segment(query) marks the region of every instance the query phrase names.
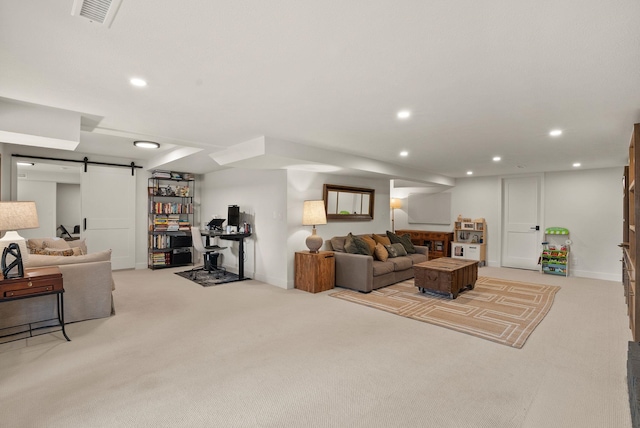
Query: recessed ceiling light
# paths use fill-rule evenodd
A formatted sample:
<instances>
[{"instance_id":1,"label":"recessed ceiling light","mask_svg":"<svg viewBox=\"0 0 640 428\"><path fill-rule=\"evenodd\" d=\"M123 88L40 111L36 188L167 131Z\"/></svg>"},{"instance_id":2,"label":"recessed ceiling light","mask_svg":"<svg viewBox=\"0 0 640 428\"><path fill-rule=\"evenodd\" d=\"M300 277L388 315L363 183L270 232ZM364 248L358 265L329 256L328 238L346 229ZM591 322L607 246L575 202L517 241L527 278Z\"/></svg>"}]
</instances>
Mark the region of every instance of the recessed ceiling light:
<instances>
[{"instance_id":1,"label":"recessed ceiling light","mask_svg":"<svg viewBox=\"0 0 640 428\"><path fill-rule=\"evenodd\" d=\"M497 162L501 160L501 157L499 156L494 156L493 159L493 161Z\"/></svg>"},{"instance_id":2,"label":"recessed ceiling light","mask_svg":"<svg viewBox=\"0 0 640 428\"><path fill-rule=\"evenodd\" d=\"M410 117L411 116L411 112L408 110L402 110L397 113L397 118L400 119L406 119Z\"/></svg>"},{"instance_id":3,"label":"recessed ceiling light","mask_svg":"<svg viewBox=\"0 0 640 428\"><path fill-rule=\"evenodd\" d=\"M549 133L550 136L555 137L562 135L563 131L558 129L554 129L556 130L551 130Z\"/></svg>"},{"instance_id":4,"label":"recessed ceiling light","mask_svg":"<svg viewBox=\"0 0 640 428\"><path fill-rule=\"evenodd\" d=\"M400 154L400 156L404 157L408 156L408 151L404 150L406 151L401 151Z\"/></svg>"},{"instance_id":5,"label":"recessed ceiling light","mask_svg":"<svg viewBox=\"0 0 640 428\"><path fill-rule=\"evenodd\" d=\"M581 165L581 163L577 162L575 164L574 162L572 166L575 167L580 167Z\"/></svg>"},{"instance_id":6,"label":"recessed ceiling light","mask_svg":"<svg viewBox=\"0 0 640 428\"><path fill-rule=\"evenodd\" d=\"M139 78L132 78L131 80L130 78L130 83L135 86L139 87L143 87L147 86L147 82L143 79Z\"/></svg>"},{"instance_id":7,"label":"recessed ceiling light","mask_svg":"<svg viewBox=\"0 0 640 428\"><path fill-rule=\"evenodd\" d=\"M156 142L146 141L134 141L133 145L137 147L148 149L156 149L160 147L160 144Z\"/></svg>"},{"instance_id":8,"label":"recessed ceiling light","mask_svg":"<svg viewBox=\"0 0 640 428\"><path fill-rule=\"evenodd\" d=\"M20 166L33 166L36 165L32 162L19 161L15 163Z\"/></svg>"},{"instance_id":9,"label":"recessed ceiling light","mask_svg":"<svg viewBox=\"0 0 640 428\"><path fill-rule=\"evenodd\" d=\"M473 171L467 171L466 174L468 175L472 175L473 173Z\"/></svg>"}]
</instances>

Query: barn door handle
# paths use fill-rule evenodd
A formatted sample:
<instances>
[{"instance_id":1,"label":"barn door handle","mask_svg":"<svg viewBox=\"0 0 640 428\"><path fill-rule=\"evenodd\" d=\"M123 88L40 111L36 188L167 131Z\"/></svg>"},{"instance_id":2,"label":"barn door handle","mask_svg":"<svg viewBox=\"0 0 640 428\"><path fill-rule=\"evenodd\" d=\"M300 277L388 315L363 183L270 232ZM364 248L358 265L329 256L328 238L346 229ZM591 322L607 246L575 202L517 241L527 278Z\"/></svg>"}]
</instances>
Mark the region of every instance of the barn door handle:
<instances>
[{"instance_id":1,"label":"barn door handle","mask_svg":"<svg viewBox=\"0 0 640 428\"><path fill-rule=\"evenodd\" d=\"M87 220L85 217L83 220L83 230L85 230L86 232L87 226Z\"/></svg>"}]
</instances>

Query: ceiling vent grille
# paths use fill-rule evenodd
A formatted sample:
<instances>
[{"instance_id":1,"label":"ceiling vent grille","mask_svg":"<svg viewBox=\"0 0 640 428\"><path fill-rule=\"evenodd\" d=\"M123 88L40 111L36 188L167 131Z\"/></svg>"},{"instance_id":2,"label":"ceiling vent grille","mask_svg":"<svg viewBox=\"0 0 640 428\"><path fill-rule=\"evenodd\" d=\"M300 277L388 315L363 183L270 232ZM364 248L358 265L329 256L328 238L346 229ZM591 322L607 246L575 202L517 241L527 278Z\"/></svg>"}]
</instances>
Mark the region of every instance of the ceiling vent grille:
<instances>
[{"instance_id":1,"label":"ceiling vent grille","mask_svg":"<svg viewBox=\"0 0 640 428\"><path fill-rule=\"evenodd\" d=\"M83 17L93 22L105 25L105 26L110 27L117 12L122 0L74 0L71 15L76 16Z\"/></svg>"}]
</instances>

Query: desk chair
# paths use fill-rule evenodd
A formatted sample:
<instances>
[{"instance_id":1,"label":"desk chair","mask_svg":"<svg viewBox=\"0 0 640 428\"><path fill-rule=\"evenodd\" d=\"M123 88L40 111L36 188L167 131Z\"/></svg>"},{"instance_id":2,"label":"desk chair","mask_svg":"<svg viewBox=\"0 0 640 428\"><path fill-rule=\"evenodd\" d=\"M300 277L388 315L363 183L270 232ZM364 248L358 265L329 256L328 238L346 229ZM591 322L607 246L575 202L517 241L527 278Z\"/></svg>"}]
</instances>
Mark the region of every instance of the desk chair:
<instances>
[{"instance_id":1,"label":"desk chair","mask_svg":"<svg viewBox=\"0 0 640 428\"><path fill-rule=\"evenodd\" d=\"M217 245L209 246L204 246L200 230L195 226L191 226L192 240L195 251L203 254L203 268L196 268L192 269L192 277L196 271L203 271L205 270L209 273L214 272L215 276L224 275L225 269L217 266L220 253L216 251L227 248L228 247L221 247Z\"/></svg>"}]
</instances>

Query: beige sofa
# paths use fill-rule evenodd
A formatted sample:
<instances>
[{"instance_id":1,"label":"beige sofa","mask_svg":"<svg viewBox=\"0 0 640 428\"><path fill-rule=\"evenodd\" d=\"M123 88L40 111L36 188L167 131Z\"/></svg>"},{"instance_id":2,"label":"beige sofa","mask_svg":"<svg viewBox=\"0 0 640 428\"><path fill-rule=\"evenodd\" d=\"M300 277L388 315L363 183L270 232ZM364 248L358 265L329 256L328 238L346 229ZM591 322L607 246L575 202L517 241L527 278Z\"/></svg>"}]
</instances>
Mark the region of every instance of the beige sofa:
<instances>
[{"instance_id":1,"label":"beige sofa","mask_svg":"<svg viewBox=\"0 0 640 428\"><path fill-rule=\"evenodd\" d=\"M49 266L58 266L62 274L64 289L64 314L66 323L106 317L115 314L112 296L112 292L115 288L111 268L111 249L100 252L75 256L64 256L33 254L29 254L24 264L25 268ZM4 302L0 304L0 330L0 336L17 331L14 327L22 324L55 318L57 315L54 295ZM57 243L61 247L65 244Z\"/></svg>"},{"instance_id":2,"label":"beige sofa","mask_svg":"<svg viewBox=\"0 0 640 428\"><path fill-rule=\"evenodd\" d=\"M366 293L414 277L413 265L428 260L428 247L422 246L414 246L416 253L393 258L389 258L385 261L379 260L375 257L370 255L347 253L344 248L347 236L336 236L325 242L327 249L335 252L335 286L347 288ZM355 235L360 237L367 236L374 236L371 234Z\"/></svg>"}]
</instances>

